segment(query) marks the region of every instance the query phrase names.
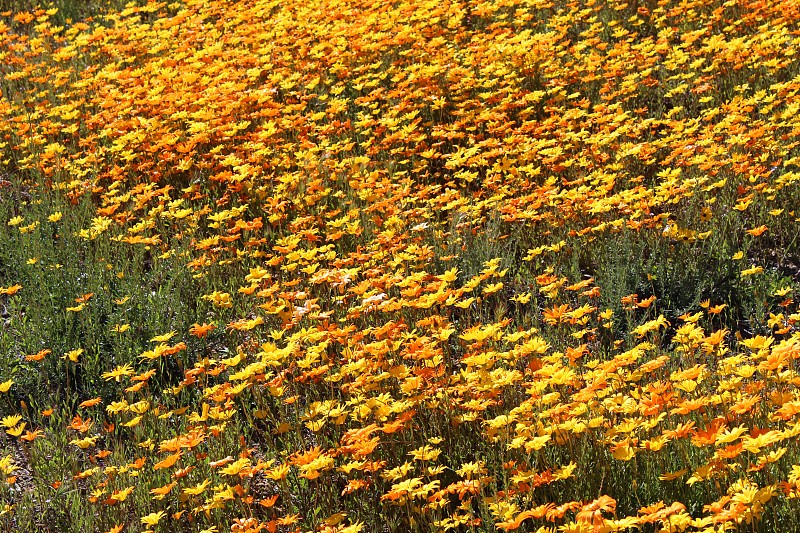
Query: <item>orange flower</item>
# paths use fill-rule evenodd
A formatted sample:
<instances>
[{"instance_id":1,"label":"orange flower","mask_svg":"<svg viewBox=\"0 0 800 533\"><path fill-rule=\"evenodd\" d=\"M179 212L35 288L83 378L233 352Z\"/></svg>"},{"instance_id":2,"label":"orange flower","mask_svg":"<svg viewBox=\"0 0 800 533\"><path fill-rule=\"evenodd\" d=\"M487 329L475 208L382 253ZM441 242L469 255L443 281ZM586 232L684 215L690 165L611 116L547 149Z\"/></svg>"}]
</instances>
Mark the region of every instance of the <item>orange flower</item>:
<instances>
[{"instance_id":1,"label":"orange flower","mask_svg":"<svg viewBox=\"0 0 800 533\"><path fill-rule=\"evenodd\" d=\"M52 351L48 349L44 349L42 350L41 350L35 354L31 355L27 355L26 354L25 359L29 361L41 361L47 355L51 353L52 353Z\"/></svg>"},{"instance_id":2,"label":"orange flower","mask_svg":"<svg viewBox=\"0 0 800 533\"><path fill-rule=\"evenodd\" d=\"M201 325L196 323L188 330L191 334L199 338L203 338L207 336L210 332L214 330L217 326L213 324L207 324L205 323Z\"/></svg>"},{"instance_id":3,"label":"orange flower","mask_svg":"<svg viewBox=\"0 0 800 533\"><path fill-rule=\"evenodd\" d=\"M0 287L0 295L13 295L20 291L22 288L22 286L18 284L14 285L13 285L6 288Z\"/></svg>"},{"instance_id":4,"label":"orange flower","mask_svg":"<svg viewBox=\"0 0 800 533\"><path fill-rule=\"evenodd\" d=\"M567 318L566 314L570 308L568 304L564 304L552 307L543 311L543 315L545 322L549 325L554 326L566 320Z\"/></svg>"}]
</instances>

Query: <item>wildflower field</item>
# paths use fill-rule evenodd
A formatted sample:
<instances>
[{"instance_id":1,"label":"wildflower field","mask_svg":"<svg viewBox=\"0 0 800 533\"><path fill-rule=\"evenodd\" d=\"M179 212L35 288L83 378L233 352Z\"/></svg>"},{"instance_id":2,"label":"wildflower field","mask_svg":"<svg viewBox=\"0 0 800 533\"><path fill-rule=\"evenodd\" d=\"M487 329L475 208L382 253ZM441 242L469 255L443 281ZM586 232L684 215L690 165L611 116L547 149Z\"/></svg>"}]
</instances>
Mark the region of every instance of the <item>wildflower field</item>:
<instances>
[{"instance_id":1,"label":"wildflower field","mask_svg":"<svg viewBox=\"0 0 800 533\"><path fill-rule=\"evenodd\" d=\"M162 2L0 0L0 532L565 532L800 531L800 281L800 0L186 0Z\"/></svg>"}]
</instances>

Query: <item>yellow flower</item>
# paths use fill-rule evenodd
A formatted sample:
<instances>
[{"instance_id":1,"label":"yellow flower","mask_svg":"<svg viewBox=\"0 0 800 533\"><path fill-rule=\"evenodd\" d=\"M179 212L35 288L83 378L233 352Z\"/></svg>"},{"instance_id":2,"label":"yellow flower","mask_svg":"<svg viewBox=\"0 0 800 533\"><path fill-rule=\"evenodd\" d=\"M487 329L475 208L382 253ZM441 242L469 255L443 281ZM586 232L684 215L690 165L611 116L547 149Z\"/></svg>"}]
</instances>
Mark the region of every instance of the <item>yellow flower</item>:
<instances>
[{"instance_id":1,"label":"yellow flower","mask_svg":"<svg viewBox=\"0 0 800 533\"><path fill-rule=\"evenodd\" d=\"M126 500L129 495L134 491L134 487L132 486L125 489L119 490L114 492L110 497L112 499L118 502L122 502Z\"/></svg>"},{"instance_id":2,"label":"yellow flower","mask_svg":"<svg viewBox=\"0 0 800 533\"><path fill-rule=\"evenodd\" d=\"M486 286L483 290L483 294L488 295L489 295L498 291L502 289L503 287L503 282L498 282L498 283Z\"/></svg>"},{"instance_id":3,"label":"yellow flower","mask_svg":"<svg viewBox=\"0 0 800 533\"><path fill-rule=\"evenodd\" d=\"M63 359L69 359L72 363L77 363L78 361L79 356L83 354L85 349L81 348L80 348L73 350L66 353L62 358Z\"/></svg>"},{"instance_id":4,"label":"yellow flower","mask_svg":"<svg viewBox=\"0 0 800 533\"><path fill-rule=\"evenodd\" d=\"M626 438L626 440L620 443L613 447L612 452L614 458L624 461L628 461L632 459L635 455L635 451L631 446L630 440Z\"/></svg>"},{"instance_id":5,"label":"yellow flower","mask_svg":"<svg viewBox=\"0 0 800 533\"><path fill-rule=\"evenodd\" d=\"M156 525L166 514L162 511L157 511L159 512L154 512L147 515L141 518L141 523L151 527Z\"/></svg>"},{"instance_id":6,"label":"yellow flower","mask_svg":"<svg viewBox=\"0 0 800 533\"><path fill-rule=\"evenodd\" d=\"M13 428L10 428L6 430L7 434L8 434L15 437L19 437L22 433L27 423L23 422Z\"/></svg>"},{"instance_id":7,"label":"yellow flower","mask_svg":"<svg viewBox=\"0 0 800 533\"><path fill-rule=\"evenodd\" d=\"M64 215L59 211L56 212L48 216L48 221L54 223L60 221Z\"/></svg>"},{"instance_id":8,"label":"yellow flower","mask_svg":"<svg viewBox=\"0 0 800 533\"><path fill-rule=\"evenodd\" d=\"M0 425L1 425L7 428L11 428L17 425L22 419L21 415L15 414L17 415L10 415L0 419Z\"/></svg>"},{"instance_id":9,"label":"yellow flower","mask_svg":"<svg viewBox=\"0 0 800 533\"><path fill-rule=\"evenodd\" d=\"M85 449L91 446L94 446L96 441L98 437L94 436L92 437L86 437L82 439L74 439L69 443L75 445L82 449Z\"/></svg>"},{"instance_id":10,"label":"yellow flower","mask_svg":"<svg viewBox=\"0 0 800 533\"><path fill-rule=\"evenodd\" d=\"M662 481L670 481L678 478L688 473L688 469L683 469L676 472L667 472L658 477Z\"/></svg>"},{"instance_id":11,"label":"yellow flower","mask_svg":"<svg viewBox=\"0 0 800 533\"><path fill-rule=\"evenodd\" d=\"M441 281L445 281L446 282L451 283L456 280L458 275L458 271L457 267L453 267L453 268L447 271L440 277Z\"/></svg>"},{"instance_id":12,"label":"yellow flower","mask_svg":"<svg viewBox=\"0 0 800 533\"><path fill-rule=\"evenodd\" d=\"M225 308L229 308L233 305L231 301L230 296L228 293L218 291L214 291L213 293L203 296L202 299L209 301L216 307Z\"/></svg>"},{"instance_id":13,"label":"yellow flower","mask_svg":"<svg viewBox=\"0 0 800 533\"><path fill-rule=\"evenodd\" d=\"M20 468L14 464L11 455L9 455L0 458L0 471L7 475L11 475L14 471Z\"/></svg>"},{"instance_id":14,"label":"yellow flower","mask_svg":"<svg viewBox=\"0 0 800 533\"><path fill-rule=\"evenodd\" d=\"M408 455L412 455L415 460L420 461L436 460L442 451L427 445L421 447L411 451Z\"/></svg>"},{"instance_id":15,"label":"yellow flower","mask_svg":"<svg viewBox=\"0 0 800 533\"><path fill-rule=\"evenodd\" d=\"M234 476L239 475L243 471L248 472L251 464L249 459L245 458L241 458L228 466L220 470L222 474Z\"/></svg>"},{"instance_id":16,"label":"yellow flower","mask_svg":"<svg viewBox=\"0 0 800 533\"><path fill-rule=\"evenodd\" d=\"M530 453L533 451L537 451L543 448L551 438L551 434L547 434L535 437L531 437L525 444L525 448L526 452Z\"/></svg>"},{"instance_id":17,"label":"yellow flower","mask_svg":"<svg viewBox=\"0 0 800 533\"><path fill-rule=\"evenodd\" d=\"M751 268L741 271L741 277L744 277L761 273L764 269L760 266L755 266Z\"/></svg>"},{"instance_id":18,"label":"yellow flower","mask_svg":"<svg viewBox=\"0 0 800 533\"><path fill-rule=\"evenodd\" d=\"M134 373L132 367L128 364L123 365L119 365L113 371L103 373L101 376L106 380L115 379L118 383L121 377L131 375Z\"/></svg>"},{"instance_id":19,"label":"yellow flower","mask_svg":"<svg viewBox=\"0 0 800 533\"><path fill-rule=\"evenodd\" d=\"M189 495L198 495L204 492L210 483L210 479L205 479L204 481L197 485L193 487L189 488L184 488L182 493Z\"/></svg>"},{"instance_id":20,"label":"yellow flower","mask_svg":"<svg viewBox=\"0 0 800 533\"><path fill-rule=\"evenodd\" d=\"M158 335L150 339L151 342L161 343L169 341L177 332L176 331L172 331L161 335Z\"/></svg>"},{"instance_id":21,"label":"yellow flower","mask_svg":"<svg viewBox=\"0 0 800 533\"><path fill-rule=\"evenodd\" d=\"M562 467L553 472L554 478L558 480L564 480L570 478L577 467L577 463L571 462L569 464Z\"/></svg>"}]
</instances>

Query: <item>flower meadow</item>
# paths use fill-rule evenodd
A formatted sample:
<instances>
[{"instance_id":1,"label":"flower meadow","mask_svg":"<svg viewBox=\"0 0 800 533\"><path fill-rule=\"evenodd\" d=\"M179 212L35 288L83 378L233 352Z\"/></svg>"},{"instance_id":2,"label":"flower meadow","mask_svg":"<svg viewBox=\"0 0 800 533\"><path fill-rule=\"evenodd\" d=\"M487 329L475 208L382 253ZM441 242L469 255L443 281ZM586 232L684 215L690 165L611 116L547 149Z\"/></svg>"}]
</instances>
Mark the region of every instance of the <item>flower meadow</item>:
<instances>
[{"instance_id":1,"label":"flower meadow","mask_svg":"<svg viewBox=\"0 0 800 533\"><path fill-rule=\"evenodd\" d=\"M395 0L203 0L32 4L6 0L0 8L0 530L63 532L462 532L521 531L545 533L799 531L800 493L800 311L796 300L800 281L800 3L795 0Z\"/></svg>"}]
</instances>

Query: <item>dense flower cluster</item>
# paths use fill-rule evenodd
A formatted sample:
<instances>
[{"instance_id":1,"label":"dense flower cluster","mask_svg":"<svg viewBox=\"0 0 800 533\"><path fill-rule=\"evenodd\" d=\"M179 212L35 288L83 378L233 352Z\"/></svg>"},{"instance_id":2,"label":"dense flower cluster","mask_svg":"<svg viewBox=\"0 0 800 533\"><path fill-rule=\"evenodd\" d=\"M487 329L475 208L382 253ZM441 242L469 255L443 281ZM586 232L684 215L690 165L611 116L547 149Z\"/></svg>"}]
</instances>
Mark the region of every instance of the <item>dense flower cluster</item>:
<instances>
[{"instance_id":1,"label":"dense flower cluster","mask_svg":"<svg viewBox=\"0 0 800 533\"><path fill-rule=\"evenodd\" d=\"M55 190L69 201L43 218L0 212L0 222L22 238L59 233L71 219L86 247L101 241L188 269L198 289L193 327L168 324L133 355L91 343L24 354L19 364L30 372L47 363L63 373L68 402L2 411L8 454L0 458L5 484L12 486L41 441L63 436L76 460L62 478L44 480L57 491L69 486L94 506L104 531L371 531L384 521L399 530L660 531L721 531L761 521L766 509L799 497L800 376L794 369L800 350L794 280L774 274L784 267L770 250L789 249L795 237L800 131L797 3L781 1L572 2L529 0L363 2L359 0L262 1L161 1L58 27L54 9L2 14L0 21L0 187L23 181L33 197ZM722 246L726 261L707 267L731 270L737 287L760 291L762 321L726 316L734 304L705 293L679 310L657 290L617 293L582 251L628 237L658 244L677 256ZM120 320L103 326L122 339L136 339L142 318L123 314L129 297L108 284L103 295L82 291L60 313L76 324L96 305ZM0 303L46 298L35 286L0 277ZM75 384L93 374L111 394L93 395ZM18 379L3 375L0 393L10 395ZM87 203L93 218L72 218ZM3 496L11 517L15 498ZM757 282L771 273L778 284Z\"/></svg>"}]
</instances>

